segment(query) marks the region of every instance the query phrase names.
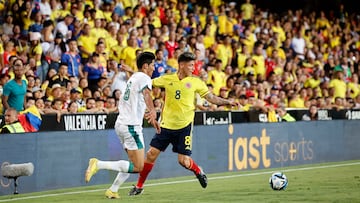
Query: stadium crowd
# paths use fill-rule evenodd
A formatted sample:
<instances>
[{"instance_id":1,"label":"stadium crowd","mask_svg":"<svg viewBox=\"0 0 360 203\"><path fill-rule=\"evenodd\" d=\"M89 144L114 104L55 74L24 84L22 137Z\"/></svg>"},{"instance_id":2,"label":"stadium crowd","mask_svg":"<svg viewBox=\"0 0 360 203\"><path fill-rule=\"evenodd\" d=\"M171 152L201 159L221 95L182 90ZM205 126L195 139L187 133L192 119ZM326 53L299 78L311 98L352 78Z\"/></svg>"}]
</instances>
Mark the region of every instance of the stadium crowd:
<instances>
[{"instance_id":1,"label":"stadium crowd","mask_svg":"<svg viewBox=\"0 0 360 203\"><path fill-rule=\"evenodd\" d=\"M117 103L125 88L127 78L136 70L136 56L143 51L153 52L156 56L154 78L164 74L170 74L177 71L177 58L183 51L192 51L197 57L193 74L206 82L215 95L240 101L241 107L217 106L204 101L199 97L196 102L198 110L212 111L223 110L237 110L248 111L252 109L258 109L272 115L286 113L286 108L306 108L339 109L360 107L360 88L358 80L359 75L360 45L359 37L360 25L360 15L347 13L343 5L339 6L338 10L306 13L302 10L289 10L283 13L274 13L258 5L253 4L250 0L226 3L220 0L210 0L210 6L202 7L193 0L86 0L12 0L0 2L1 23L0 28L0 82L2 98L1 114L10 106L19 112L31 106L35 105L41 114L57 114L59 119L62 114L73 113L109 113L118 111ZM155 87L152 93L156 109L160 111L164 102L164 91Z\"/></svg>"}]
</instances>

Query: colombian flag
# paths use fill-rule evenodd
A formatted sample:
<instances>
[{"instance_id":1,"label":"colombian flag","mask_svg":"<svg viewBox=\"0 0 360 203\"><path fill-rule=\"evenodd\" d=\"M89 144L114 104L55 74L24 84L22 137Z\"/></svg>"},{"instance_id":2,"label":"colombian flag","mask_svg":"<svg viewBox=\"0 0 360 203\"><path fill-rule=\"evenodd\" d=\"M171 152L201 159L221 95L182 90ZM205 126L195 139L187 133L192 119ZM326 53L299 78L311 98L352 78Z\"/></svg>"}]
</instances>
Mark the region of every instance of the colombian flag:
<instances>
[{"instance_id":1,"label":"colombian flag","mask_svg":"<svg viewBox=\"0 0 360 203\"><path fill-rule=\"evenodd\" d=\"M21 124L26 132L34 132L38 131L42 122L42 119L40 114L36 106L34 105L31 106L23 111L18 115L18 119Z\"/></svg>"}]
</instances>

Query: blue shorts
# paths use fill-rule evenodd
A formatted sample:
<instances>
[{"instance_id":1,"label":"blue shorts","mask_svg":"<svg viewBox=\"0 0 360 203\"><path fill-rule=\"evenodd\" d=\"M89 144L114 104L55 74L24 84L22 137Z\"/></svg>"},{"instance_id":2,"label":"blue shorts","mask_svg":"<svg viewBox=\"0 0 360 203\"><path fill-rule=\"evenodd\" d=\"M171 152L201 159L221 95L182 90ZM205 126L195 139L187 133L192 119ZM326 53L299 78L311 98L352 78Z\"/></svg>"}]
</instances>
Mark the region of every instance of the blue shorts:
<instances>
[{"instance_id":1,"label":"blue shorts","mask_svg":"<svg viewBox=\"0 0 360 203\"><path fill-rule=\"evenodd\" d=\"M191 153L192 143L192 123L189 124L189 125L181 129L175 130L168 129L162 128L160 134L155 134L155 135L152 139L150 145L151 146L160 150L161 151L165 151L169 144L171 143L173 147L172 151L176 153L185 155L190 156L192 152Z\"/></svg>"}]
</instances>

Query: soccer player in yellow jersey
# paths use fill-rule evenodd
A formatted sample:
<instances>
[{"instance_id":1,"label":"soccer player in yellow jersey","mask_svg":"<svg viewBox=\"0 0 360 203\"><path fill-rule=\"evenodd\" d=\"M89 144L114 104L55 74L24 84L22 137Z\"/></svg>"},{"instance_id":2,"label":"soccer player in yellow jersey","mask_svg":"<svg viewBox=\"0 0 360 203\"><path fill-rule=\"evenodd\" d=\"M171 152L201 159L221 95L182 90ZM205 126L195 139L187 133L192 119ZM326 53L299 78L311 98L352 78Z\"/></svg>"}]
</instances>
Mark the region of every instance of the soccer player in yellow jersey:
<instances>
[{"instance_id":1,"label":"soccer player in yellow jersey","mask_svg":"<svg viewBox=\"0 0 360 203\"><path fill-rule=\"evenodd\" d=\"M146 156L143 170L140 174L137 185L129 191L129 195L140 195L143 191L143 185L148 175L151 171L161 151L165 151L169 144L173 146L172 151L178 154L178 161L180 165L194 173L204 189L207 185L207 177L203 171L190 156L192 147L192 124L195 112L195 97L196 93L213 104L224 105L237 105L237 102L225 99L215 96L209 91L207 86L200 78L192 76L196 57L193 53L185 52L179 56L178 60L179 68L177 74L167 74L154 79L152 83L154 87L165 88L165 104L162 112L160 125L161 129L159 133L154 136L150 144L150 148L146 154Z\"/></svg>"}]
</instances>

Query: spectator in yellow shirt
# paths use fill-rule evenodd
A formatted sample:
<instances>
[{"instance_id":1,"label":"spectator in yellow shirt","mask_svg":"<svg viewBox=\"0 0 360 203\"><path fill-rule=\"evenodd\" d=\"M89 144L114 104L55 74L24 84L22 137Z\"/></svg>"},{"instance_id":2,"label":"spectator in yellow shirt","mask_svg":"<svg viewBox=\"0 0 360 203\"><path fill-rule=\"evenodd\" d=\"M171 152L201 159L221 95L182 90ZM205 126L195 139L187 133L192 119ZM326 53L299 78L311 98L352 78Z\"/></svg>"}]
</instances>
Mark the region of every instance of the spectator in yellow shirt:
<instances>
[{"instance_id":1,"label":"spectator in yellow shirt","mask_svg":"<svg viewBox=\"0 0 360 203\"><path fill-rule=\"evenodd\" d=\"M102 29L102 20L100 18L96 18L95 20L94 29L93 27L90 31L90 36L94 38L95 41L99 41L97 40L101 37L105 37L103 38L107 37L108 33L103 27Z\"/></svg>"},{"instance_id":2,"label":"spectator in yellow shirt","mask_svg":"<svg viewBox=\"0 0 360 203\"><path fill-rule=\"evenodd\" d=\"M333 89L334 93L333 98L339 97L341 98L345 98L346 96L346 84L344 80L344 73L342 68L338 66L336 66L334 70L335 72L335 76L334 78L330 80L329 87L329 89Z\"/></svg>"},{"instance_id":3,"label":"spectator in yellow shirt","mask_svg":"<svg viewBox=\"0 0 360 203\"><path fill-rule=\"evenodd\" d=\"M218 34L222 35L226 34L226 26L227 16L225 10L225 5L220 5L219 7L218 24Z\"/></svg>"},{"instance_id":4,"label":"spectator in yellow shirt","mask_svg":"<svg viewBox=\"0 0 360 203\"><path fill-rule=\"evenodd\" d=\"M289 103L289 107L292 108L305 108L305 104L304 100L299 97L301 96L297 93L293 93L291 96Z\"/></svg>"},{"instance_id":5,"label":"spectator in yellow shirt","mask_svg":"<svg viewBox=\"0 0 360 203\"><path fill-rule=\"evenodd\" d=\"M252 59L255 61L254 66L255 70L255 74L258 75L265 76L266 71L265 66L265 57L264 57L262 52L263 48L263 44L262 43L258 43L255 45L254 52L254 56L253 54Z\"/></svg>"},{"instance_id":6,"label":"spectator in yellow shirt","mask_svg":"<svg viewBox=\"0 0 360 203\"><path fill-rule=\"evenodd\" d=\"M360 91L360 86L358 80L359 82L358 76L357 74L353 74L352 76L352 80L348 83L347 84L347 88L351 98L355 98L359 95Z\"/></svg>"},{"instance_id":7,"label":"spectator in yellow shirt","mask_svg":"<svg viewBox=\"0 0 360 203\"><path fill-rule=\"evenodd\" d=\"M231 40L230 36L224 36L223 39L223 41L218 44L216 48L217 58L222 60L222 70L224 70L227 65L230 65L233 55L231 44Z\"/></svg>"},{"instance_id":8,"label":"spectator in yellow shirt","mask_svg":"<svg viewBox=\"0 0 360 203\"><path fill-rule=\"evenodd\" d=\"M241 5L241 8L240 8L243 14L243 19L245 20L249 20L253 18L254 11L254 7L251 3L250 1L252 0L246 0L246 2Z\"/></svg>"},{"instance_id":9,"label":"spectator in yellow shirt","mask_svg":"<svg viewBox=\"0 0 360 203\"><path fill-rule=\"evenodd\" d=\"M96 41L95 38L94 38L90 36L90 32L91 28L89 24L85 24L83 27L80 37L78 39L78 46L81 53L82 62L85 63L89 60L88 59L90 56L95 50L95 45Z\"/></svg>"},{"instance_id":10,"label":"spectator in yellow shirt","mask_svg":"<svg viewBox=\"0 0 360 203\"><path fill-rule=\"evenodd\" d=\"M122 62L123 63L127 64L132 70L137 71L136 60L136 52L139 48L138 49L137 43L136 36L131 36L128 40L128 45L127 47L123 49L121 56Z\"/></svg>"},{"instance_id":11,"label":"spectator in yellow shirt","mask_svg":"<svg viewBox=\"0 0 360 203\"><path fill-rule=\"evenodd\" d=\"M219 95L221 87L226 86L226 76L224 72L222 70L223 63L221 59L216 59L215 65L215 69L209 71L208 76L207 84L211 84L213 87L213 92L215 95Z\"/></svg>"},{"instance_id":12,"label":"spectator in yellow shirt","mask_svg":"<svg viewBox=\"0 0 360 203\"><path fill-rule=\"evenodd\" d=\"M210 48L215 44L215 40L214 36L211 36L211 32L210 34L211 29L210 25L206 25L204 29L205 33L205 34L203 38L203 42L206 49Z\"/></svg>"}]
</instances>

